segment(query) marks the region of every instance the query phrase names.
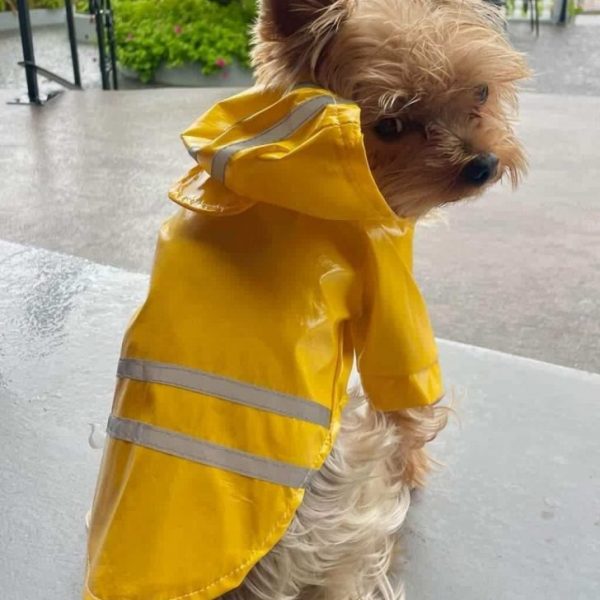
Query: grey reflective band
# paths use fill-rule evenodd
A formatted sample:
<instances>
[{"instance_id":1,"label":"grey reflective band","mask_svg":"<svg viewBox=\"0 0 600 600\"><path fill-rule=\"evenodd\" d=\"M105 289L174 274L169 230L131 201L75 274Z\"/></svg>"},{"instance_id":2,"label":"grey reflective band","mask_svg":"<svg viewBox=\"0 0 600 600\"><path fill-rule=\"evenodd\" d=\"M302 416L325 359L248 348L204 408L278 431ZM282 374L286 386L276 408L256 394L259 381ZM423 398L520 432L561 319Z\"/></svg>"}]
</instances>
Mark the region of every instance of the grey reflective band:
<instances>
[{"instance_id":1,"label":"grey reflective band","mask_svg":"<svg viewBox=\"0 0 600 600\"><path fill-rule=\"evenodd\" d=\"M119 362L117 376L124 378L167 385L219 398L284 416L294 418L325 427L329 426L331 415L330 410L324 406L313 401L260 387L203 371L170 364L138 359L123 358Z\"/></svg>"},{"instance_id":2,"label":"grey reflective band","mask_svg":"<svg viewBox=\"0 0 600 600\"><path fill-rule=\"evenodd\" d=\"M300 488L305 486L314 470L304 468L274 460L260 457L206 441L187 435L126 418L111 416L108 423L107 432L112 438L201 464L233 472L256 479L294 488Z\"/></svg>"},{"instance_id":3,"label":"grey reflective band","mask_svg":"<svg viewBox=\"0 0 600 600\"><path fill-rule=\"evenodd\" d=\"M225 181L225 173L228 162L234 154L244 149L276 142L286 139L318 113L327 105L336 104L336 98L326 95L321 95L312 98L302 103L282 119L263 132L251 138L220 148L213 157L210 175L224 184Z\"/></svg>"}]
</instances>

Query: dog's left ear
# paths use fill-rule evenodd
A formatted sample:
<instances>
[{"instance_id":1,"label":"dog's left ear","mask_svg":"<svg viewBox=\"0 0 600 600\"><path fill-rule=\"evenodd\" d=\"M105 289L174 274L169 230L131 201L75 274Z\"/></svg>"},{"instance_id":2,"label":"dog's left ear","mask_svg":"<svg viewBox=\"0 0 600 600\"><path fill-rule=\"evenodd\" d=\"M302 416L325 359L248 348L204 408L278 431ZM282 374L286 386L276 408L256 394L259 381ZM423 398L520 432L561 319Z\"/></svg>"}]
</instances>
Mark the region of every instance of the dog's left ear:
<instances>
[{"instance_id":1,"label":"dog's left ear","mask_svg":"<svg viewBox=\"0 0 600 600\"><path fill-rule=\"evenodd\" d=\"M316 21L330 13L332 18L330 23L336 27L349 11L352 0L262 0L263 17L271 22L279 36L287 38L302 30L306 29Z\"/></svg>"},{"instance_id":2,"label":"dog's left ear","mask_svg":"<svg viewBox=\"0 0 600 600\"><path fill-rule=\"evenodd\" d=\"M319 76L319 72L324 63L332 41L350 14L357 0L261 0L261 10L254 32L254 46L252 54L255 75L258 83L270 87L286 88L303 81L311 81L325 86L325 80Z\"/></svg>"}]
</instances>

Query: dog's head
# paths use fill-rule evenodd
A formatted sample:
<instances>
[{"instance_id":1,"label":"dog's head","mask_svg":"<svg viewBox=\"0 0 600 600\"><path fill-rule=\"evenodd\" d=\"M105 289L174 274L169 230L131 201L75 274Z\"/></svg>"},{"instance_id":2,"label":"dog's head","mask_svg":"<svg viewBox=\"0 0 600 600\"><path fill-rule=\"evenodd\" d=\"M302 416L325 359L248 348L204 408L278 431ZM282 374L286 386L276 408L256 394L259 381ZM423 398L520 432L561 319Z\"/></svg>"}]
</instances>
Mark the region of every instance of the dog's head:
<instances>
[{"instance_id":1,"label":"dog's head","mask_svg":"<svg viewBox=\"0 0 600 600\"><path fill-rule=\"evenodd\" d=\"M342 97L355 101L361 108L362 124L369 163L376 182L391 207L402 216L418 217L433 207L476 195L506 174L515 185L526 166L523 152L512 130L511 119L516 109L516 82L529 74L522 56L511 47L503 32L499 10L483 0L264 0L255 34L254 62L258 81L264 85L286 88L309 80Z\"/></svg>"}]
</instances>

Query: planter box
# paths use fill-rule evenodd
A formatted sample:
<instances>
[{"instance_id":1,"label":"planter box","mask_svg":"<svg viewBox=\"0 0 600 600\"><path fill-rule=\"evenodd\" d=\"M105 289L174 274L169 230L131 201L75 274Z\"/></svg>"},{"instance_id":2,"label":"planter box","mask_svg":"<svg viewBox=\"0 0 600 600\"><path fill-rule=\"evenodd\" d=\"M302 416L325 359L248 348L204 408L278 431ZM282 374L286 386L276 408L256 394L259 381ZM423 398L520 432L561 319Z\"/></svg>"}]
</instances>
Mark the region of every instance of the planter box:
<instances>
[{"instance_id":1,"label":"planter box","mask_svg":"<svg viewBox=\"0 0 600 600\"><path fill-rule=\"evenodd\" d=\"M63 7L58 9L34 9L30 10L30 19L32 27L38 27L51 25L66 24L66 12ZM19 22L17 14L9 10L0 13L0 31L8 31L19 30Z\"/></svg>"},{"instance_id":2,"label":"planter box","mask_svg":"<svg viewBox=\"0 0 600 600\"><path fill-rule=\"evenodd\" d=\"M93 15L86 13L74 13L74 19L77 43L82 43L97 44L97 37L95 19Z\"/></svg>"},{"instance_id":3,"label":"planter box","mask_svg":"<svg viewBox=\"0 0 600 600\"><path fill-rule=\"evenodd\" d=\"M176 67L161 66L155 73L152 83L164 86L181 87L248 87L254 84L253 76L250 70L235 63L211 75L203 75L198 64L189 63ZM132 79L139 79L137 73L126 67L119 66L119 71L124 77Z\"/></svg>"}]
</instances>

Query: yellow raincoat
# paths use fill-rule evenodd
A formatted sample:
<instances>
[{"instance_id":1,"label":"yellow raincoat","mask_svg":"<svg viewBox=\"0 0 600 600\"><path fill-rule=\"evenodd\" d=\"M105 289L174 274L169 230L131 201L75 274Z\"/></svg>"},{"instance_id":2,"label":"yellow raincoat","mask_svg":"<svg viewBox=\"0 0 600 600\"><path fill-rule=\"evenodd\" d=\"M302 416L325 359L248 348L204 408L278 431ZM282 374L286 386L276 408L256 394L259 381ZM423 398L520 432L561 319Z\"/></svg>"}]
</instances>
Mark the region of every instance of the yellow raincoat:
<instances>
[{"instance_id":1,"label":"yellow raincoat","mask_svg":"<svg viewBox=\"0 0 600 600\"><path fill-rule=\"evenodd\" d=\"M237 587L254 564L282 538L315 471L320 468L331 449L339 427L349 374L355 354L364 387L375 409L393 410L433 403L443 395L436 350L425 306L411 274L413 224L392 214L372 179L365 155L357 106L314 87L302 87L285 94L253 89L214 106L183 134L184 143L199 164L170 191L170 199L184 207L161 228L148 298L132 320L124 340L107 444L95 498L89 540L85 600L209 600Z\"/></svg>"}]
</instances>

